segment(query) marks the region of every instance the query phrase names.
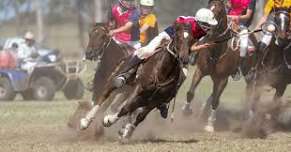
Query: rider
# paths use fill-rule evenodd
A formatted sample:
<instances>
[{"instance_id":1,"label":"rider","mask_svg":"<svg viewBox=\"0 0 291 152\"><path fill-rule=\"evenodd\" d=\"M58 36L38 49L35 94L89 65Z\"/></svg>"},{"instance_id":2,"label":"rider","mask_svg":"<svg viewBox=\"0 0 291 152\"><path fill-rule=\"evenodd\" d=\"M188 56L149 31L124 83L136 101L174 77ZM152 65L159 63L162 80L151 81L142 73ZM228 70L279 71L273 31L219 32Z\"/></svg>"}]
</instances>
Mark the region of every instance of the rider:
<instances>
[{"instance_id":1,"label":"rider","mask_svg":"<svg viewBox=\"0 0 291 152\"><path fill-rule=\"evenodd\" d=\"M127 44L131 46L136 49L140 48L139 37L139 28L138 24L139 18L139 13L137 8L136 7L135 0L119 0L118 4L117 4L112 7L110 20L109 24L111 25L115 25L116 29L110 30L109 35L113 36L113 39L120 44Z\"/></svg>"},{"instance_id":2,"label":"rider","mask_svg":"<svg viewBox=\"0 0 291 152\"><path fill-rule=\"evenodd\" d=\"M175 33L173 26L172 25L168 27L151 41L149 44L137 50L134 54L130 59L126 66L122 69L120 73L114 80L114 84L116 87L120 87L124 85L129 77L136 71L136 68L143 60L148 58L160 50L155 49L161 44L161 43L163 39L170 40L174 37ZM191 26L192 34L193 38L197 40L206 35L208 31L212 29L213 27L217 25L217 21L214 17L214 13L210 10L206 8L201 8L203 9L198 10L195 16L196 17L187 17L181 16L176 19L175 22L178 23L186 24ZM161 110L161 115L165 118L167 114L167 106L165 105L161 105L163 106L158 108ZM208 44L202 44L198 46L196 46L196 49L200 49L208 47ZM185 75L186 77L187 70L186 68L182 68ZM131 69L135 69L133 73ZM179 82L180 85L183 82ZM166 114L163 116L163 113Z\"/></svg>"},{"instance_id":3,"label":"rider","mask_svg":"<svg viewBox=\"0 0 291 152\"><path fill-rule=\"evenodd\" d=\"M155 14L153 12L154 4L154 0L140 0L140 11L141 15L139 20L140 32L140 42L142 46L144 46L148 44L158 33L158 29L157 18Z\"/></svg>"},{"instance_id":4,"label":"rider","mask_svg":"<svg viewBox=\"0 0 291 152\"><path fill-rule=\"evenodd\" d=\"M259 29L262 25L263 24L268 21L274 22L274 14L273 14L275 10L285 9L289 11L289 15L291 18L291 11L290 13L291 4L291 0L268 0L265 6L264 10L264 14L263 16L258 23L256 29ZM266 34L264 34L261 42L260 43L259 49L263 51L264 50L267 48L270 43L271 37ZM268 31L269 29L271 33L272 32L276 30L274 26L273 30L272 28L268 28ZM287 28L288 29L291 27Z\"/></svg>"},{"instance_id":5,"label":"rider","mask_svg":"<svg viewBox=\"0 0 291 152\"><path fill-rule=\"evenodd\" d=\"M248 27L251 25L255 11L256 7L256 0L228 0L227 4L228 10L228 18L230 18L234 24L238 26L240 33L247 33L248 31ZM250 37L251 39L250 44L249 42L248 35L246 34L241 36L240 37L240 67L237 71L235 75L233 75L234 79L238 80L241 74L240 74L243 70L246 60L246 56L249 48L254 47L252 42L256 41L255 37L254 36Z\"/></svg>"}]
</instances>

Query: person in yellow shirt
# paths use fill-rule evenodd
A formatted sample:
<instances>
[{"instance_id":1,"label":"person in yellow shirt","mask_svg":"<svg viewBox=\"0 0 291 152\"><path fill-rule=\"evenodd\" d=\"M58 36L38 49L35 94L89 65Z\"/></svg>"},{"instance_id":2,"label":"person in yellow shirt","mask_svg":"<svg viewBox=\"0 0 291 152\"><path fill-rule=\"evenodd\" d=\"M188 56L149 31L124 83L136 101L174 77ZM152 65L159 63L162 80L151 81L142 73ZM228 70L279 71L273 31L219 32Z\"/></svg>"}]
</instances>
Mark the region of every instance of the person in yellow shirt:
<instances>
[{"instance_id":1,"label":"person in yellow shirt","mask_svg":"<svg viewBox=\"0 0 291 152\"><path fill-rule=\"evenodd\" d=\"M258 23L257 28L257 29L261 27L262 24L266 22L269 16L274 10L279 9L290 9L288 10L289 12L289 16L291 16L290 10L291 6L291 0L268 0L264 8L264 14L263 16Z\"/></svg>"},{"instance_id":2,"label":"person in yellow shirt","mask_svg":"<svg viewBox=\"0 0 291 152\"><path fill-rule=\"evenodd\" d=\"M154 0L140 0L140 11L141 15L139 20L140 32L140 42L142 46L144 46L150 42L154 37L158 35L157 17L156 16L153 12L154 4Z\"/></svg>"},{"instance_id":3,"label":"person in yellow shirt","mask_svg":"<svg viewBox=\"0 0 291 152\"><path fill-rule=\"evenodd\" d=\"M275 16L275 11L278 11L283 10L288 12L290 16L286 16L290 19L288 20L290 21L291 13L290 14L291 6L291 0L268 0L265 6L264 10L264 14L263 16L258 23L256 29L258 29L267 21L271 23L275 23L276 25ZM268 25L267 30L267 32L264 32L260 42L259 43L259 50L263 51L270 45L272 38L273 40L273 35L272 33L274 30L275 32L277 27L273 25ZM285 38L279 43L279 41L276 41L278 46L283 47L287 44ZM290 22L289 24L289 26L287 23L287 33L284 34L287 35L288 31L288 30L290 27ZM281 43L282 42L284 43Z\"/></svg>"}]
</instances>

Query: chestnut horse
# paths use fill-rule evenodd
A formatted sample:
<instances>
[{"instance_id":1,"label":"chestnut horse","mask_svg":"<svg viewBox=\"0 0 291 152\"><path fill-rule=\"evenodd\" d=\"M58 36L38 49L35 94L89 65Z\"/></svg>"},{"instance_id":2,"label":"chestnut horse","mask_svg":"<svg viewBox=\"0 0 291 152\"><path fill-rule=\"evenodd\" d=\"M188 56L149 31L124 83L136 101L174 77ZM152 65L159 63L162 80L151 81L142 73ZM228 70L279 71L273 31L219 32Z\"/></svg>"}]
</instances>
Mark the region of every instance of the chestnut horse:
<instances>
[{"instance_id":1,"label":"chestnut horse","mask_svg":"<svg viewBox=\"0 0 291 152\"><path fill-rule=\"evenodd\" d=\"M223 0L210 0L209 3L209 8L215 13L215 17L218 21L218 24L211 33L206 36L200 43L204 43L206 42L214 44L208 48L200 50L197 56L197 62L196 60L197 67L193 76L191 86L187 94L187 101L183 108L184 114L188 115L192 113L191 102L194 98L194 94L196 89L203 77L209 75L213 82L213 86L211 95L208 99L206 104L205 104L200 112L199 117L206 117L210 106L211 110L209 115L207 124L204 129L209 132L214 132L214 123L216 119L216 111L220 102L220 98L224 90L227 85L229 76L235 73L240 63L240 58L238 50L233 50L233 48L228 45L228 41L232 38L236 36L236 32L233 31L231 24L228 24L226 11L225 10L225 6ZM251 68L253 63L253 57L248 56L246 60L249 63L246 68L242 69L245 75ZM246 89L249 90L252 81L246 79L248 84Z\"/></svg>"}]
</instances>

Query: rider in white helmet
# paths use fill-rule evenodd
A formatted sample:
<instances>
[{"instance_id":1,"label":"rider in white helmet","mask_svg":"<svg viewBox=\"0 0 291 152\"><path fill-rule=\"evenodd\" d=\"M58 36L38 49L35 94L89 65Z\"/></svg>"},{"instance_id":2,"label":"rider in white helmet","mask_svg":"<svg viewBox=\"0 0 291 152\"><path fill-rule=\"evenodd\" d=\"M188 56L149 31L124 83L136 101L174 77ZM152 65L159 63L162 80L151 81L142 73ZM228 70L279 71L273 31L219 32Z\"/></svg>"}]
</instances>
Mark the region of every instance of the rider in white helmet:
<instances>
[{"instance_id":1,"label":"rider in white helmet","mask_svg":"<svg viewBox=\"0 0 291 152\"><path fill-rule=\"evenodd\" d=\"M172 25L168 27L151 41L148 45L141 48L136 51L128 63L128 65L123 69L121 73L116 79L115 83L117 87L121 87L125 82L127 78L128 77L126 73L131 69L135 67L145 59L146 59L156 53L157 49L156 49L161 43L162 39L171 40L174 36L175 32ZM201 8L203 9L198 10L195 16L195 17L190 16L184 17L186 16L179 16L175 21L175 22L185 24L190 24L191 26L193 39L194 38L197 40L206 35L208 31L212 29L213 27L217 25L217 21L214 17L214 15L212 11L206 8ZM203 45L196 46L194 50L203 48L208 47L208 44L201 44Z\"/></svg>"},{"instance_id":2,"label":"rider in white helmet","mask_svg":"<svg viewBox=\"0 0 291 152\"><path fill-rule=\"evenodd\" d=\"M125 69L122 69L119 75L115 78L113 83L117 87L121 87L125 84L127 80L131 75L131 74L135 73L135 70L130 70L133 69L138 69L134 67L137 67L143 60L148 58L154 54L158 51L160 50L156 49L161 43L163 39L170 40L174 37L175 33L174 27L172 25L168 27L151 41L148 45L137 50L124 68ZM201 8L203 9L198 10L195 16L196 17L188 16L189 17L182 16L178 17L175 21L175 23L185 24L190 25L190 27L192 31L192 37L197 41L202 37L206 35L208 31L210 31L213 27L217 25L218 23L214 16L214 13L210 10L206 8ZM203 44L201 45L197 46L193 49L199 49L208 47L208 44ZM162 117L165 117L167 113L167 108L163 106L166 114ZM186 68L182 70L185 71L185 77L186 75ZM163 109L160 109L162 114Z\"/></svg>"}]
</instances>

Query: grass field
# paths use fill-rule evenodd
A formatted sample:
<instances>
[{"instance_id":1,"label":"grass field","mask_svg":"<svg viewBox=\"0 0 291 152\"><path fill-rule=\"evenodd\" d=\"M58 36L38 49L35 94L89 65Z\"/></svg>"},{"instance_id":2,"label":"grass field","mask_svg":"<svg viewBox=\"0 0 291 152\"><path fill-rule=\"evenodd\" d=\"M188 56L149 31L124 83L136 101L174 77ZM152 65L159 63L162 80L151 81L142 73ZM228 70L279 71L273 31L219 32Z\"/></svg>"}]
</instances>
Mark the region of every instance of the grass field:
<instances>
[{"instance_id":1,"label":"grass field","mask_svg":"<svg viewBox=\"0 0 291 152\"><path fill-rule=\"evenodd\" d=\"M105 130L105 136L98 140L81 138L74 132L68 129L67 124L69 118L78 106L78 101L66 101L62 94L58 94L54 102L41 102L31 101L27 102L19 100L12 102L0 102L0 152L104 152L147 152L151 151L156 152L173 152L180 151L187 152L202 151L227 152L250 151L259 152L266 151L289 152L291 148L291 133L279 132L272 134L266 139L252 139L244 138L239 134L226 129L212 134L210 134L200 131L201 124L196 123L192 118L184 118L180 116L181 107L186 98L185 96L190 84L190 79L187 79L180 91L178 97L175 114L176 118L174 124L167 120L162 120L157 113L151 114L137 129L132 141L128 144L122 145L118 142L117 133L117 127ZM76 54L77 57L81 49L78 43L76 26L68 24L52 26L47 29L48 37L47 45L53 48L58 48L66 55ZM233 82L230 78L230 82L221 99L221 104L220 108L235 111L240 110L243 104L240 100L243 98L245 85L243 81L237 82ZM207 77L201 84L196 93L196 101L201 102L205 101L210 93L212 87L209 79ZM15 26L2 26L0 29L1 37L11 37L15 36ZM284 96L286 98L291 95L291 88L289 87ZM91 77L87 75L82 79L86 82L90 81ZM87 92L83 100L89 100L91 95ZM28 26L22 28L33 30L35 27ZM225 117L232 117L229 115L222 115Z\"/></svg>"},{"instance_id":2,"label":"grass field","mask_svg":"<svg viewBox=\"0 0 291 152\"><path fill-rule=\"evenodd\" d=\"M130 144L121 145L118 141L116 128L105 130L105 136L99 140L87 139L79 139L75 132L70 131L67 127L67 123L70 116L78 106L77 101L66 101L62 95L58 94L55 101L51 102L26 102L22 101L8 102L4 102L0 103L0 152L81 152L104 151L121 152L119 151L145 152L152 151L159 152L190 151L188 152L199 151L228 151L232 152L243 151L276 151L280 152L285 151L290 151L291 145L291 133L279 132L272 134L266 139L249 139L241 137L240 134L234 133L230 131L222 131L210 134L192 128L194 128L200 125L193 123L191 118L186 119L179 116L181 106L185 99L185 93L189 86L189 80L187 80L180 92L178 98L179 102L176 107L176 120L173 124L166 120L161 120L157 114L151 114L140 127L136 130L136 134L140 137L135 136ZM230 83L222 98L222 107L229 109L240 109L241 104L240 100L244 92L244 83L242 82L230 82ZM211 83L207 78L201 85L197 93L197 97L199 101L204 101L210 93ZM286 92L285 97L291 96L290 87ZM86 92L85 100L89 99L90 94Z\"/></svg>"}]
</instances>

